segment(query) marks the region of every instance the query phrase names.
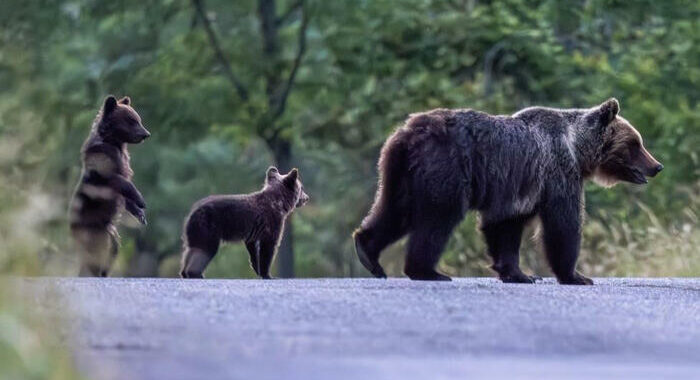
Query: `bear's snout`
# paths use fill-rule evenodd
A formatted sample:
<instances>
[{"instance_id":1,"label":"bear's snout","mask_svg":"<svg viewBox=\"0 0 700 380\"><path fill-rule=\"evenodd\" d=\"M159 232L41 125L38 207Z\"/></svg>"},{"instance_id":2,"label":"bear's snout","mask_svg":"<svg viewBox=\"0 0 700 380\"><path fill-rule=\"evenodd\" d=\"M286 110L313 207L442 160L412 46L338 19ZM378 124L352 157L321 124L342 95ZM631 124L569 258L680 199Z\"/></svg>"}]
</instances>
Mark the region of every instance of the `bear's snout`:
<instances>
[{"instance_id":1,"label":"bear's snout","mask_svg":"<svg viewBox=\"0 0 700 380\"><path fill-rule=\"evenodd\" d=\"M663 170L664 166L660 163L650 170L649 175L651 177L653 177Z\"/></svg>"},{"instance_id":2,"label":"bear's snout","mask_svg":"<svg viewBox=\"0 0 700 380\"><path fill-rule=\"evenodd\" d=\"M300 207L305 205L310 199L310 198L306 193L302 193L297 203L296 207Z\"/></svg>"}]
</instances>

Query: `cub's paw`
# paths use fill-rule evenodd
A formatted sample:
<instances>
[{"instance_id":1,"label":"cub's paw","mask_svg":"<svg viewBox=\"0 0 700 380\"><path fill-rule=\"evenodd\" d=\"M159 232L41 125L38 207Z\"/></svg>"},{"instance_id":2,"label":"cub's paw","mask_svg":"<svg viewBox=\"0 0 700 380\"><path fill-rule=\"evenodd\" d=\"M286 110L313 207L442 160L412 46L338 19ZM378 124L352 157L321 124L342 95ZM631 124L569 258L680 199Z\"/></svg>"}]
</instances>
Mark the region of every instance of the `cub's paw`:
<instances>
[{"instance_id":1,"label":"cub's paw","mask_svg":"<svg viewBox=\"0 0 700 380\"><path fill-rule=\"evenodd\" d=\"M139 208L134 215L137 220L143 225L147 225L147 221L144 209L140 208Z\"/></svg>"}]
</instances>

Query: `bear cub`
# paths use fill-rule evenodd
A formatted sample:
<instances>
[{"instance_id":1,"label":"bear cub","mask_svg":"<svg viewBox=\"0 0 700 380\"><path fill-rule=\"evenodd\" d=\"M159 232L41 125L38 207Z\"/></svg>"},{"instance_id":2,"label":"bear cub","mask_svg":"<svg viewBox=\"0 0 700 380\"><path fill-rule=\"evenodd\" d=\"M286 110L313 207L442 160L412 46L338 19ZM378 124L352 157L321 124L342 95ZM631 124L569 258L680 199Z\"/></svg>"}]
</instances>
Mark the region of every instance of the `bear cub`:
<instances>
[{"instance_id":1,"label":"bear cub","mask_svg":"<svg viewBox=\"0 0 700 380\"><path fill-rule=\"evenodd\" d=\"M107 96L94 122L90 133L81 150L82 166L81 177L71 202L69 220L72 237L80 254L80 276L106 276L118 252L119 238L115 224L123 207L142 223L147 224L144 210L146 206L144 198L131 181L133 174L127 149L127 144L139 144L151 135L142 124L140 116L131 106L130 98L125 97L118 101L114 96Z\"/></svg>"},{"instance_id":2,"label":"bear cub","mask_svg":"<svg viewBox=\"0 0 700 380\"><path fill-rule=\"evenodd\" d=\"M285 175L280 174L277 168L271 166L267 171L263 188L255 193L240 195L213 195L196 202L185 222L183 233L183 250L180 274L182 278L203 278L203 272L217 252L221 241L230 242L243 241L249 253L251 266L257 275L264 279L271 279L269 272L284 230L285 220L295 208L301 207L307 203L309 199L299 178L298 169L293 169Z\"/></svg>"},{"instance_id":3,"label":"bear cub","mask_svg":"<svg viewBox=\"0 0 700 380\"><path fill-rule=\"evenodd\" d=\"M619 115L620 106L617 100L610 99L598 106L582 109L527 108L512 115L492 115L468 109L440 109L413 115L388 138L381 151L379 162L379 185L373 206L354 235L356 251L362 264L376 277L386 276L378 261L382 250L405 235L409 235L404 273L414 280L451 280L434 269L451 234L469 210L479 212L481 227L494 268L502 282L534 283L535 277L524 274L519 267L519 251L524 225L537 216L542 224L544 249L553 273L561 284L591 285L592 281L575 270L579 253L582 223L583 185L587 179L607 187L621 181L642 185L664 168L645 148L641 135L628 121Z\"/></svg>"}]
</instances>

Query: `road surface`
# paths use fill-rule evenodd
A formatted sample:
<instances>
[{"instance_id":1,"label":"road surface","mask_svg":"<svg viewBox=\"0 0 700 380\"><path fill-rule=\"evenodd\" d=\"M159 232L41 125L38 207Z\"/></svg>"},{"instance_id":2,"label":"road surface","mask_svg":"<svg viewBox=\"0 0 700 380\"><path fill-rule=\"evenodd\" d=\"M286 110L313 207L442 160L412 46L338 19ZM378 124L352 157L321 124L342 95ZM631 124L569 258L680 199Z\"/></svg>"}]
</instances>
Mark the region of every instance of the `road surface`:
<instances>
[{"instance_id":1,"label":"road surface","mask_svg":"<svg viewBox=\"0 0 700 380\"><path fill-rule=\"evenodd\" d=\"M559 286L552 279L533 285L502 284L494 279L457 279L450 283L413 282L403 279L220 280L132 279L61 279L44 278L20 280L35 308L70 322L56 325L56 333L67 337L64 344L75 352L79 367L91 379L451 379L488 378L526 379L561 378L599 379L604 378L669 378L687 379L700 377L700 279L597 279L595 287Z\"/></svg>"}]
</instances>

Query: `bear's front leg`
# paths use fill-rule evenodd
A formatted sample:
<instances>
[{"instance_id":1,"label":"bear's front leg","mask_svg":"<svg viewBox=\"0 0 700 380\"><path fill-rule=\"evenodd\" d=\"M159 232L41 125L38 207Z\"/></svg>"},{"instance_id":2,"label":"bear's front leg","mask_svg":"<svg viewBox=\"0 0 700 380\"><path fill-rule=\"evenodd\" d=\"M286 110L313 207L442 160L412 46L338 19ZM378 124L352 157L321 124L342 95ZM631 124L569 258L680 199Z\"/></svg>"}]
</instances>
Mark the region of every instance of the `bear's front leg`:
<instances>
[{"instance_id":1,"label":"bear's front leg","mask_svg":"<svg viewBox=\"0 0 700 380\"><path fill-rule=\"evenodd\" d=\"M137 219L142 225L146 225L147 223L146 217L144 209L138 207L132 199L128 198L124 198L125 202L125 209Z\"/></svg>"},{"instance_id":2,"label":"bear's front leg","mask_svg":"<svg viewBox=\"0 0 700 380\"><path fill-rule=\"evenodd\" d=\"M559 283L575 285L593 285L592 280L578 273L575 269L580 248L581 232L581 186L569 189L559 189L548 197L540 213L544 235L544 243L546 255L550 265Z\"/></svg>"},{"instance_id":3,"label":"bear's front leg","mask_svg":"<svg viewBox=\"0 0 700 380\"><path fill-rule=\"evenodd\" d=\"M260 275L259 267L260 253L260 241L256 240L254 241L246 241L245 244L249 254L250 263L251 267L257 275Z\"/></svg>"},{"instance_id":4,"label":"bear's front leg","mask_svg":"<svg viewBox=\"0 0 700 380\"><path fill-rule=\"evenodd\" d=\"M133 183L126 178L120 175L114 175L111 179L111 187L121 194L124 198L132 200L138 208L145 209L146 205L145 201L143 197Z\"/></svg>"},{"instance_id":5,"label":"bear's front leg","mask_svg":"<svg viewBox=\"0 0 700 380\"><path fill-rule=\"evenodd\" d=\"M487 243L489 255L493 258L493 264L491 268L497 272L500 280L506 283L534 283L542 278L524 274L519 267L519 252L522 234L525 224L529 218L527 217L520 217L499 222L485 223L481 229L485 237Z\"/></svg>"},{"instance_id":6,"label":"bear's front leg","mask_svg":"<svg viewBox=\"0 0 700 380\"><path fill-rule=\"evenodd\" d=\"M277 240L276 238L267 238L269 239L262 238L259 245L258 260L258 272L259 276L263 279L273 279L270 275L270 268L272 264L277 248L276 244Z\"/></svg>"}]
</instances>

